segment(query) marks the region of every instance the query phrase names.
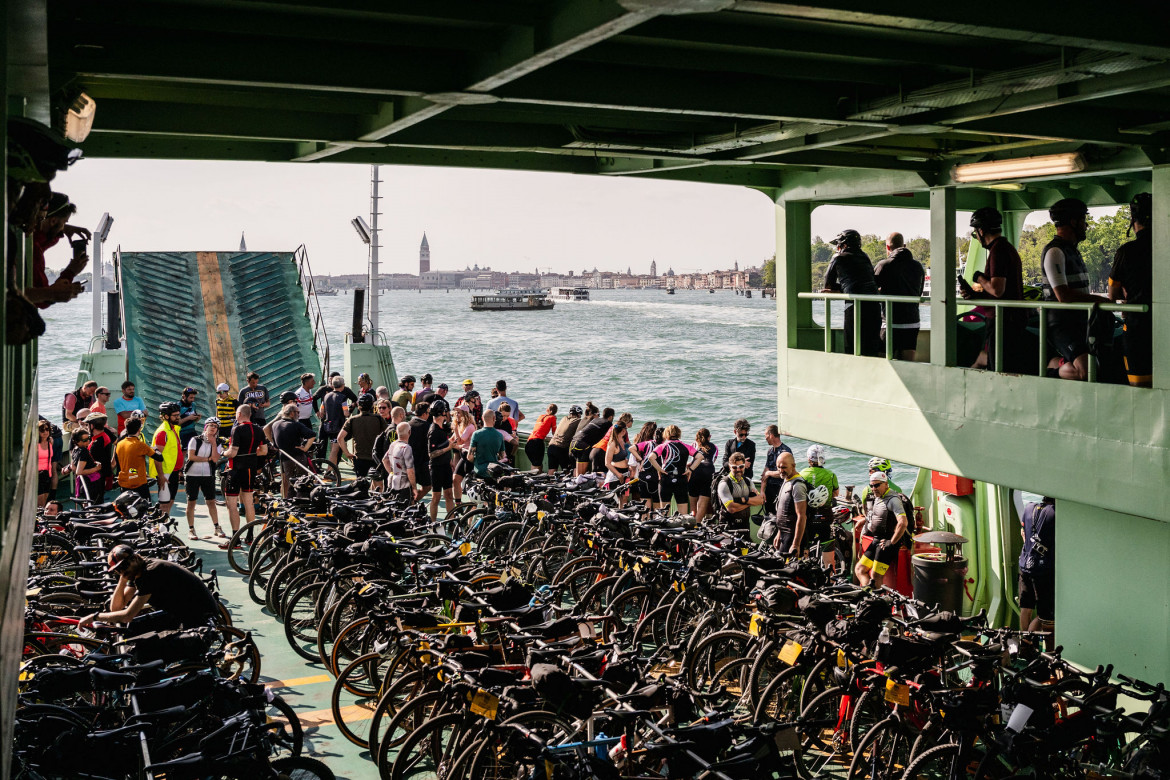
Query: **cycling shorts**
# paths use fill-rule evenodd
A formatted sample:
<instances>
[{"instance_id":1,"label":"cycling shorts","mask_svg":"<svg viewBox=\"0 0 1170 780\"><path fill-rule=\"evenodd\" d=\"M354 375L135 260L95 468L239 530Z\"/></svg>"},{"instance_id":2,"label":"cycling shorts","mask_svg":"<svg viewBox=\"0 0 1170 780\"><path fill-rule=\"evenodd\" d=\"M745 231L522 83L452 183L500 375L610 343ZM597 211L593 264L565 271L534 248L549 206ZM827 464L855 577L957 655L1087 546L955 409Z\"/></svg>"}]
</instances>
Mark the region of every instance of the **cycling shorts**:
<instances>
[{"instance_id":1,"label":"cycling shorts","mask_svg":"<svg viewBox=\"0 0 1170 780\"><path fill-rule=\"evenodd\" d=\"M238 496L241 492L246 493L254 492L256 485L256 469L245 466L238 466L229 470L225 482L225 496Z\"/></svg>"},{"instance_id":2,"label":"cycling shorts","mask_svg":"<svg viewBox=\"0 0 1170 780\"><path fill-rule=\"evenodd\" d=\"M1055 571L1044 572L1020 573L1019 578L1019 595L1020 607L1034 609L1038 617L1043 620L1050 621L1054 620L1055 588Z\"/></svg>"},{"instance_id":3,"label":"cycling shorts","mask_svg":"<svg viewBox=\"0 0 1170 780\"><path fill-rule=\"evenodd\" d=\"M659 495L659 503L669 504L672 498L679 507L688 504L687 479L685 475L668 473L660 476Z\"/></svg>"},{"instance_id":4,"label":"cycling shorts","mask_svg":"<svg viewBox=\"0 0 1170 780\"><path fill-rule=\"evenodd\" d=\"M890 543L885 547L880 546L884 540L874 537L866 548L860 561L861 566L872 569L875 575L884 575L892 564L896 562L901 544Z\"/></svg>"}]
</instances>

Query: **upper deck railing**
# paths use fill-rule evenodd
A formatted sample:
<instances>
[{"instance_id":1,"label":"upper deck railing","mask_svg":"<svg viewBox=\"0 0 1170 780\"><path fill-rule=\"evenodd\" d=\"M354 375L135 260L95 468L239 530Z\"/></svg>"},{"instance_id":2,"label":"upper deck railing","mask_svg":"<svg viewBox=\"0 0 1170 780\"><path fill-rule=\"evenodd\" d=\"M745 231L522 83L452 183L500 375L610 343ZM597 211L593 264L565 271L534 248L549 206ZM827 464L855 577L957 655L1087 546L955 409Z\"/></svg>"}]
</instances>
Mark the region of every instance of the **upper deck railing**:
<instances>
[{"instance_id":1,"label":"upper deck railing","mask_svg":"<svg viewBox=\"0 0 1170 780\"><path fill-rule=\"evenodd\" d=\"M297 264L299 276L298 280L305 292L305 316L310 319L313 329L313 348L321 356L322 370L322 382L328 378L330 371L330 349L324 319L317 295L315 281L309 262L307 254L307 248L302 244L294 252L293 259Z\"/></svg>"},{"instance_id":2,"label":"upper deck railing","mask_svg":"<svg viewBox=\"0 0 1170 780\"><path fill-rule=\"evenodd\" d=\"M920 306L931 301L928 297L870 294L856 294L813 292L800 292L798 298L808 300L821 300L825 302L824 351L832 353L831 301L873 302L883 304L885 323L891 322L893 306L897 304L914 304ZM1084 302L1027 301L981 298L964 300L965 305L979 306L998 310L1007 308L1049 310L1082 311L1087 313L1096 308L1106 312L1135 313L1147 313L1149 309L1147 305ZM997 316L993 318L995 371L1002 373L1004 356L1003 343L1003 317ZM1047 317L1041 316L1039 320L1039 375L1043 376L1047 366L1047 358L1044 346L1047 342ZM855 316L852 323L854 355L861 356L861 316ZM1088 382L1097 381L1097 360L1091 355L1088 364ZM893 338L885 338L886 359L893 359Z\"/></svg>"}]
</instances>

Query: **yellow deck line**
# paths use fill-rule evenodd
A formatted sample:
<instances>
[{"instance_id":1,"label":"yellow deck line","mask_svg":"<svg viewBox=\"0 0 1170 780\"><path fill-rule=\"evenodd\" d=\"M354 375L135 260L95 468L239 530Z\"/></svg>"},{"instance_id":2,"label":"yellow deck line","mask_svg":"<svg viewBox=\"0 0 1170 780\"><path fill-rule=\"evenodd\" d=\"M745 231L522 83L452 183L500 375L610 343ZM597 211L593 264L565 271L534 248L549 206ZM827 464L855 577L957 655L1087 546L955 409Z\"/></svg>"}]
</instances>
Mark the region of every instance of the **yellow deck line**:
<instances>
[{"instance_id":1,"label":"yellow deck line","mask_svg":"<svg viewBox=\"0 0 1170 780\"><path fill-rule=\"evenodd\" d=\"M272 688L290 688L298 686L327 682L334 678L326 674L314 676L295 678L279 681L274 681L265 683L265 687Z\"/></svg>"},{"instance_id":2,"label":"yellow deck line","mask_svg":"<svg viewBox=\"0 0 1170 780\"><path fill-rule=\"evenodd\" d=\"M196 256L205 314L209 349L214 383L226 382L238 392L240 385L231 339L221 272L217 252L197 252Z\"/></svg>"},{"instance_id":3,"label":"yellow deck line","mask_svg":"<svg viewBox=\"0 0 1170 780\"><path fill-rule=\"evenodd\" d=\"M371 719L378 700L375 696L358 704L341 707L341 715L346 723L352 723ZM303 728L317 727L334 724L333 712L330 708L306 713L297 713Z\"/></svg>"}]
</instances>

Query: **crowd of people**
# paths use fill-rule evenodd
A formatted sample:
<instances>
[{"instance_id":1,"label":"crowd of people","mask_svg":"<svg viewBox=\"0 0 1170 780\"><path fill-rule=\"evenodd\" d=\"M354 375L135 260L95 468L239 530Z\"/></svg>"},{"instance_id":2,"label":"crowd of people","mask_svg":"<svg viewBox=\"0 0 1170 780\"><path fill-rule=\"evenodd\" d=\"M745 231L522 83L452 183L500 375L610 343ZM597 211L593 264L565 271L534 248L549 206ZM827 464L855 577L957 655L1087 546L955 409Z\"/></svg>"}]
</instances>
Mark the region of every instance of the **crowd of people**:
<instances>
[{"instance_id":1,"label":"crowd of people","mask_svg":"<svg viewBox=\"0 0 1170 780\"><path fill-rule=\"evenodd\" d=\"M992 207L982 207L971 215L972 239L986 250L986 267L973 273L974 285L959 277L960 295L977 306L973 315L987 322L986 341L972 368L995 368L995 318L1001 319L1004 370L1013 373L1035 372L1037 350L1043 348L1052 356L1047 364L1048 376L1085 381L1091 350L1103 366L1103 378L1148 387L1152 380L1152 320L1149 312L1124 314L1124 336L1118 344L1113 343L1114 316L1095 318L1086 310L1046 309L1047 343L1040 346L1027 330L1035 309L978 305L982 302L1032 300L1024 281L1020 255L1003 233L1003 213ZM1152 199L1150 193L1140 193L1130 203L1130 224L1135 237L1118 248L1110 271L1107 295L1094 294L1084 258L1077 247L1087 235L1088 206L1074 197L1059 200L1048 209L1056 235L1042 250L1041 286L1035 297L1050 302L1152 304ZM901 233L892 233L886 241L887 256L875 267L862 249L861 234L849 228L830 241L837 249L827 268L823 292L920 297L924 290L925 270L906 247ZM920 325L919 304L897 303L892 306L891 322L883 323L883 306L878 302L846 303L844 311L844 351L854 353L854 316L859 317L861 355L884 356L886 340L892 338L894 358L914 361Z\"/></svg>"}]
</instances>

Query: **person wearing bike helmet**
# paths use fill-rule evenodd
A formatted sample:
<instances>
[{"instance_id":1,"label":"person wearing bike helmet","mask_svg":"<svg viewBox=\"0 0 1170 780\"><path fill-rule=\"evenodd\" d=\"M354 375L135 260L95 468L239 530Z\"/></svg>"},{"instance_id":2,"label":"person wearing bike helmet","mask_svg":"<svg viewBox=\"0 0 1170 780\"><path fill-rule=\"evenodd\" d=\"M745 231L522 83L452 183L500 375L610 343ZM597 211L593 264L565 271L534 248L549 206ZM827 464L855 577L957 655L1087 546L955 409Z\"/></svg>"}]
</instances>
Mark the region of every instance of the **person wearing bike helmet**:
<instances>
[{"instance_id":1,"label":"person wearing bike helmet","mask_svg":"<svg viewBox=\"0 0 1170 780\"><path fill-rule=\"evenodd\" d=\"M203 495L209 514L213 522L214 537L227 539L218 519L218 512L215 499L215 473L222 449L218 442L220 428L218 416L210 416L204 421L201 434L189 440L186 449L186 517L191 541L200 539L195 528L195 511L199 496Z\"/></svg>"},{"instance_id":2,"label":"person wearing bike helmet","mask_svg":"<svg viewBox=\"0 0 1170 780\"><path fill-rule=\"evenodd\" d=\"M879 294L871 261L861 248L861 236L856 230L845 229L830 241L837 249L829 263L822 292L853 294ZM881 305L872 302L860 304L861 329L860 355L879 356L885 354L881 339ZM853 354L855 349L853 337L854 305L850 300L844 306L844 341L846 354Z\"/></svg>"},{"instance_id":3,"label":"person wearing bike helmet","mask_svg":"<svg viewBox=\"0 0 1170 780\"><path fill-rule=\"evenodd\" d=\"M864 501L865 515L864 533L871 538L853 571L862 587L872 584L879 589L890 566L897 561L903 535L908 532L910 507L905 507L898 494L891 489L886 471L875 471L870 476L868 498Z\"/></svg>"},{"instance_id":4,"label":"person wearing bike helmet","mask_svg":"<svg viewBox=\"0 0 1170 780\"><path fill-rule=\"evenodd\" d=\"M164 456L161 463L151 462L149 466L151 475L157 479L157 499L159 509L168 516L182 480L182 470L184 457L181 442L180 425L181 413L179 403L167 402L159 406L160 422L152 437L153 446Z\"/></svg>"},{"instance_id":5,"label":"person wearing bike helmet","mask_svg":"<svg viewBox=\"0 0 1170 780\"><path fill-rule=\"evenodd\" d=\"M808 504L808 522L804 540L806 546L818 545L822 546L822 559L825 565L832 567L835 557L833 549L823 547L835 539L832 528L833 509L839 490L839 482L835 473L824 467L826 460L826 448L820 444L812 444L807 448L806 457L809 466L800 472L800 476L807 481L810 486Z\"/></svg>"},{"instance_id":6,"label":"person wearing bike helmet","mask_svg":"<svg viewBox=\"0 0 1170 780\"><path fill-rule=\"evenodd\" d=\"M315 432L299 420L299 412L294 405L282 409L271 425L271 440L279 453L281 469L281 495L285 498L289 497L291 480L297 479L311 471L308 452L316 440Z\"/></svg>"},{"instance_id":7,"label":"person wearing bike helmet","mask_svg":"<svg viewBox=\"0 0 1170 780\"><path fill-rule=\"evenodd\" d=\"M969 222L973 238L988 252L984 270L974 272L975 284L968 284L963 276L959 278L960 294L967 300L993 299L1006 300L1023 300L1023 283L1022 264L1018 251L1002 234L1003 216L996 208L988 206L974 211ZM1002 319L1004 355L1003 370L1014 373L1032 370L1025 347L1028 338L1026 329L1029 313L1026 309L1007 308L997 311L993 310L988 322L984 354L980 355L973 367L995 369L995 317Z\"/></svg>"},{"instance_id":8,"label":"person wearing bike helmet","mask_svg":"<svg viewBox=\"0 0 1170 780\"><path fill-rule=\"evenodd\" d=\"M1135 238L1118 247L1110 272L1108 287L1109 299L1132 304L1152 305L1152 197L1149 193L1139 193L1130 202L1130 227L1135 233ZM1152 387L1152 319L1150 313L1125 313L1123 349L1127 379L1131 386Z\"/></svg>"},{"instance_id":9,"label":"person wearing bike helmet","mask_svg":"<svg viewBox=\"0 0 1170 780\"><path fill-rule=\"evenodd\" d=\"M903 492L892 479L892 466L889 460L881 457L872 457L868 463L868 472L870 479L875 472L880 472L886 475L890 491L895 494L900 494ZM863 505L867 498L870 491L869 483L867 482L860 495L860 500Z\"/></svg>"},{"instance_id":10,"label":"person wearing bike helmet","mask_svg":"<svg viewBox=\"0 0 1170 780\"><path fill-rule=\"evenodd\" d=\"M343 454L352 461L352 466L356 476L364 479L376 465L373 456L373 445L378 436L385 430L389 423L383 416L374 413L374 404L375 396L371 393L363 393L359 395L357 404L358 412L348 417L338 435L337 440Z\"/></svg>"},{"instance_id":11,"label":"person wearing bike helmet","mask_svg":"<svg viewBox=\"0 0 1170 780\"><path fill-rule=\"evenodd\" d=\"M119 574L119 579L106 611L100 611L86 616L79 621L78 627L83 628L98 622L128 624L126 636L136 636L148 632L207 626L217 622L220 614L219 602L200 578L180 564L164 560L143 557L127 544L118 544L107 555L108 570ZM149 612L142 613L147 604L153 609Z\"/></svg>"},{"instance_id":12,"label":"person wearing bike helmet","mask_svg":"<svg viewBox=\"0 0 1170 780\"><path fill-rule=\"evenodd\" d=\"M548 473L552 475L561 470L572 468L574 463L569 453L569 446L576 433L583 418L583 410L581 406L573 404L570 408L567 415L558 423L554 433L549 440L547 450Z\"/></svg>"},{"instance_id":13,"label":"person wearing bike helmet","mask_svg":"<svg viewBox=\"0 0 1170 780\"><path fill-rule=\"evenodd\" d=\"M1042 249L1042 298L1047 301L1109 303L1107 298L1090 294L1090 279L1084 259L1077 245L1086 238L1087 230L1087 206L1082 200L1064 197L1049 208L1049 215L1056 228L1056 236ZM1048 365L1049 375L1066 379L1084 381L1088 375L1087 313L1083 311L1060 311L1048 310L1047 315L1049 344L1057 354Z\"/></svg>"}]
</instances>

